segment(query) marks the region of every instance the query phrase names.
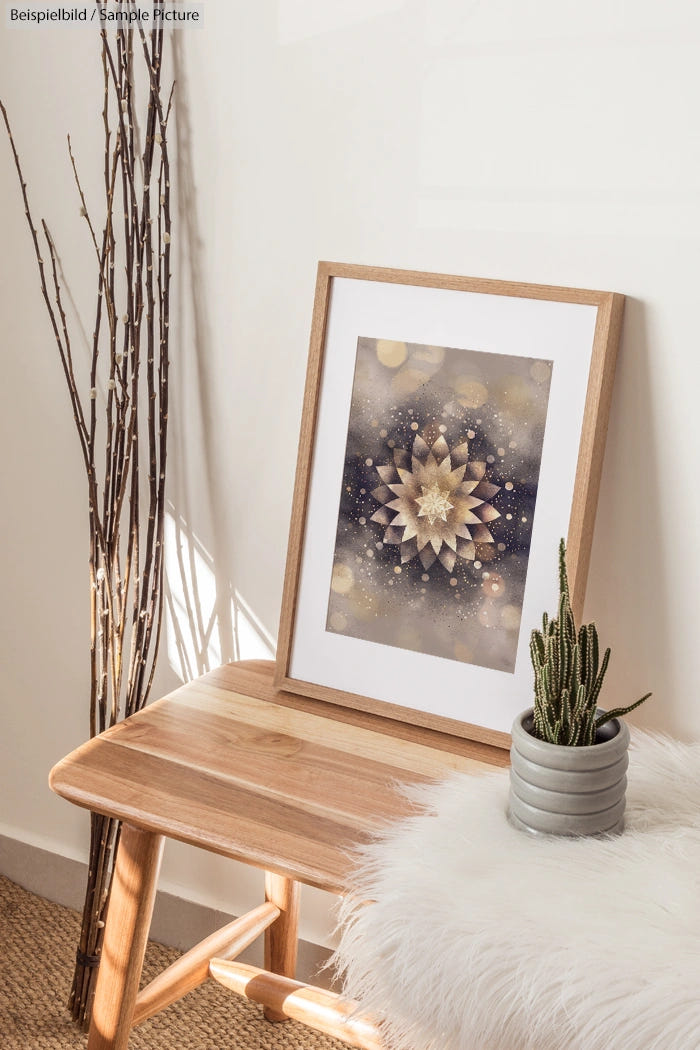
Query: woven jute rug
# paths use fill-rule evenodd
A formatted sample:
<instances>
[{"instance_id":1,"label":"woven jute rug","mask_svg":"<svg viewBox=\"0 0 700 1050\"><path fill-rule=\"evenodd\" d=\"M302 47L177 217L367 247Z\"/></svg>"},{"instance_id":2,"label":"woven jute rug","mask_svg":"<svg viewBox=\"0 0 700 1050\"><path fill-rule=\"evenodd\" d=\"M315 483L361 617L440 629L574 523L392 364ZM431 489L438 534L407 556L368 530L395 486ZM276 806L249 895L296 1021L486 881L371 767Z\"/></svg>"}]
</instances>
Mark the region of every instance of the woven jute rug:
<instances>
[{"instance_id":1,"label":"woven jute rug","mask_svg":"<svg viewBox=\"0 0 700 1050\"><path fill-rule=\"evenodd\" d=\"M79 928L78 913L31 894L0 875L0 1046L5 1050L84 1050L87 1038L72 1024L66 1007ZM320 1035L293 1021L273 1025L263 1020L261 1008L226 991L211 981L133 1031L128 1050L344 1050L345 1044ZM144 969L144 982L151 979L178 956L177 951L149 943Z\"/></svg>"}]
</instances>

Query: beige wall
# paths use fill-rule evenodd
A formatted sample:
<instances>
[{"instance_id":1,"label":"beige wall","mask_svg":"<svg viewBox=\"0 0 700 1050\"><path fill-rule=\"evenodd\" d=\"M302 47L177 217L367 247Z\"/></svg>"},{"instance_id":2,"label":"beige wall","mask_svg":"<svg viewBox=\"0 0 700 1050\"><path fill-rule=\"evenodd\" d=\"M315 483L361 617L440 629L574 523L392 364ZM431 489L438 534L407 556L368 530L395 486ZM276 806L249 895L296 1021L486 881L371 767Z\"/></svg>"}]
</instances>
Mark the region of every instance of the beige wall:
<instances>
[{"instance_id":1,"label":"beige wall","mask_svg":"<svg viewBox=\"0 0 700 1050\"><path fill-rule=\"evenodd\" d=\"M593 550L587 609L614 650L607 696L623 703L652 688L656 696L633 721L700 740L696 611L700 591L696 316L700 218L700 141L696 132L700 14L691 0L652 5L651 0L591 0L587 5L551 0L422 0L344 3L337 0L206 3L204 26L179 37L180 187L185 205L175 231L179 309L173 353L175 409L171 459L170 583L189 674L220 658L264 654L276 634L316 260L321 258L622 291L629 296ZM87 623L85 498L78 449L56 353L37 289L35 267L6 142L0 137L2 376L2 635L3 643L0 832L76 857L85 854L85 817L47 792L46 771L86 734ZM100 173L98 50L88 30L3 28L0 32L0 93L11 112L37 212L51 219L76 296L91 316L93 272L64 149L69 130L95 194ZM165 882L185 895L236 911L258 898L259 875L174 847L166 857ZM217 627L205 641L182 612L196 588L203 611L220 613ZM305 936L319 941L327 936L326 900L307 895ZM171 634L163 653L162 688L182 672ZM193 552L197 580L177 569L177 541Z\"/></svg>"}]
</instances>

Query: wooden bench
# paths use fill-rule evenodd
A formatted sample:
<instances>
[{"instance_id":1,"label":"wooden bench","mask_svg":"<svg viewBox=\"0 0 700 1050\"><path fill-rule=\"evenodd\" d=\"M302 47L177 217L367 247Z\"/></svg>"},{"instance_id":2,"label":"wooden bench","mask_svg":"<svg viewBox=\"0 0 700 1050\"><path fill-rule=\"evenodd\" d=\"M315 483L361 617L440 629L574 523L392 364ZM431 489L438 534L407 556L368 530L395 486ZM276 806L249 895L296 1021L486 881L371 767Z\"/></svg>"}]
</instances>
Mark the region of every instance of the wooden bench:
<instances>
[{"instance_id":1,"label":"wooden bench","mask_svg":"<svg viewBox=\"0 0 700 1050\"><path fill-rule=\"evenodd\" d=\"M123 820L87 1050L126 1050L131 1029L211 977L264 1005L268 1020L284 1020L291 1016L358 1047L381 1047L379 1031L328 991L294 982L300 882L343 896L347 889L353 846L410 809L400 787L459 769L475 771L508 762L506 753L496 748L274 690L272 663L258 661L227 665L181 688L77 749L54 768L49 779L52 790L77 805ZM190 950L142 991L138 990L165 836L265 869L265 902ZM265 970L231 961L264 931Z\"/></svg>"}]
</instances>

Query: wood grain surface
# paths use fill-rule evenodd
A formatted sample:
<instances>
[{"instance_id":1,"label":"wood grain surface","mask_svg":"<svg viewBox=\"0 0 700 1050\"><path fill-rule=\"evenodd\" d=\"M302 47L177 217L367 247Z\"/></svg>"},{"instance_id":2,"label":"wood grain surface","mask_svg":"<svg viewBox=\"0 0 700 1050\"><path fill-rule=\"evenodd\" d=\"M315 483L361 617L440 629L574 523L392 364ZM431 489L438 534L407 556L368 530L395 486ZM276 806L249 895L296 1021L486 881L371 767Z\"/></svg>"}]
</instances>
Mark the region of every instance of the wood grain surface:
<instances>
[{"instance_id":1,"label":"wood grain surface","mask_svg":"<svg viewBox=\"0 0 700 1050\"><path fill-rule=\"evenodd\" d=\"M122 828L117 856L88 1041L87 1050L123 1050L127 1047L138 990L140 974L147 941L163 847L163 837L126 824Z\"/></svg>"},{"instance_id":2,"label":"wood grain surface","mask_svg":"<svg viewBox=\"0 0 700 1050\"><path fill-rule=\"evenodd\" d=\"M261 1003L275 1015L296 1020L361 1050L386 1050L378 1027L360 1013L356 1003L324 989L291 980L252 966L215 958L210 962L210 974L217 981L231 990L253 1001Z\"/></svg>"},{"instance_id":3,"label":"wood grain surface","mask_svg":"<svg viewBox=\"0 0 700 1050\"><path fill-rule=\"evenodd\" d=\"M182 955L139 992L136 998L132 1026L137 1026L200 985L209 978L209 962L214 957L232 960L246 948L279 917L279 909L270 902L265 903L236 919L198 943Z\"/></svg>"},{"instance_id":4,"label":"wood grain surface","mask_svg":"<svg viewBox=\"0 0 700 1050\"><path fill-rule=\"evenodd\" d=\"M388 822L411 811L401 786L443 776L452 770L484 771L492 763L503 765L508 756L468 741L343 709L344 721L334 717L340 708L285 694L274 689L272 662L259 661L228 665L181 688L79 748L56 766L49 779L53 791L79 806L118 817L143 830L175 838L336 893L344 893L354 847Z\"/></svg>"}]
</instances>

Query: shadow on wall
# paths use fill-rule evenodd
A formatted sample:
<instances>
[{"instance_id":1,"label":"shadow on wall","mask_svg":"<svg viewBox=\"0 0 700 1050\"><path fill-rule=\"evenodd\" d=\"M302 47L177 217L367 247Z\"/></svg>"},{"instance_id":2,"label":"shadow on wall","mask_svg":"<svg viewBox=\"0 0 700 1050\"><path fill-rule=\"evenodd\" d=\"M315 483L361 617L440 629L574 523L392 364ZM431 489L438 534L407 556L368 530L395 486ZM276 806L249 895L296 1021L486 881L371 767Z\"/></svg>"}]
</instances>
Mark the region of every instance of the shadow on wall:
<instances>
[{"instance_id":1,"label":"shadow on wall","mask_svg":"<svg viewBox=\"0 0 700 1050\"><path fill-rule=\"evenodd\" d=\"M206 264L200 230L194 174L192 128L188 104L187 79L180 33L173 33L173 69L178 91L175 110L177 172L176 299L173 351L177 364L170 372L171 425L168 490L170 497L165 530L165 630L170 667L185 681L224 662L244 658L270 658L274 652L274 640L238 592L233 583L234 538L227 534L222 499L224 488L216 473L211 365L213 350L207 297Z\"/></svg>"},{"instance_id":2,"label":"shadow on wall","mask_svg":"<svg viewBox=\"0 0 700 1050\"><path fill-rule=\"evenodd\" d=\"M667 507L662 500L652 496L664 491L666 471L659 462L658 449L662 447L661 427L650 368L649 320L645 303L628 295L609 423L586 602L586 619L595 618L604 642L613 650L603 698L607 707L629 703L635 692L653 691L652 701L636 711L630 721L645 728L670 732L682 739L687 736L674 702L680 688L673 654L674 644L671 628L673 605L668 583L674 579L674 559L678 553L657 541L663 534Z\"/></svg>"}]
</instances>

